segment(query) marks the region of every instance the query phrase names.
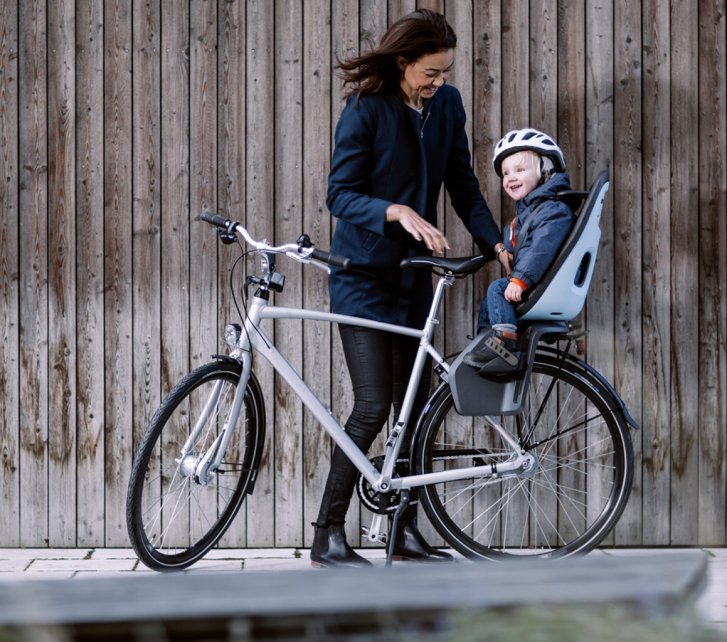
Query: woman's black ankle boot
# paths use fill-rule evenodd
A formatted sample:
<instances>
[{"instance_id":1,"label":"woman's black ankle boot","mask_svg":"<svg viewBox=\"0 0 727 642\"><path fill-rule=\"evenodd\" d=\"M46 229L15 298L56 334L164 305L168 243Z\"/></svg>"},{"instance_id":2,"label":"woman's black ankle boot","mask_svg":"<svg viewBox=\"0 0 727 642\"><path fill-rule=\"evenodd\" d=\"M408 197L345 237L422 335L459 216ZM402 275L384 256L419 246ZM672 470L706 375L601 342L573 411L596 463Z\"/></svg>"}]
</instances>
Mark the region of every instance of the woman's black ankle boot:
<instances>
[{"instance_id":1,"label":"woman's black ankle boot","mask_svg":"<svg viewBox=\"0 0 727 642\"><path fill-rule=\"evenodd\" d=\"M361 567L372 566L371 562L356 553L347 543L343 524L336 524L325 527L313 523L315 530L314 539L310 554L312 567Z\"/></svg>"},{"instance_id":2,"label":"woman's black ankle boot","mask_svg":"<svg viewBox=\"0 0 727 642\"><path fill-rule=\"evenodd\" d=\"M392 556L396 560L427 562L452 561L453 557L448 553L431 547L425 540L416 526L416 505L407 508L400 517Z\"/></svg>"}]
</instances>

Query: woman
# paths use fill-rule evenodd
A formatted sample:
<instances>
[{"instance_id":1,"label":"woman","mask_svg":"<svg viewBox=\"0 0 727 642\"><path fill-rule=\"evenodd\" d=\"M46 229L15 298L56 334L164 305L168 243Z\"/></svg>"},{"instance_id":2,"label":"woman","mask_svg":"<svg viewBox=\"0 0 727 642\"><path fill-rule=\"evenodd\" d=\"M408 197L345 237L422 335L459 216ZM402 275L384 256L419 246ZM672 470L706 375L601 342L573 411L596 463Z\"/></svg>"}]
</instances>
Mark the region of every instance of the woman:
<instances>
[{"instance_id":1,"label":"woman","mask_svg":"<svg viewBox=\"0 0 727 642\"><path fill-rule=\"evenodd\" d=\"M374 51L339 64L349 94L335 132L335 146L329 178L327 205L338 221L331 248L336 253L351 258L350 270L333 270L328 281L333 312L422 328L432 299L431 275L426 270L400 269L400 260L408 256L443 252L450 247L444 235L436 228L436 206L442 183L447 187L455 210L488 260L498 256L508 268L499 230L484 200L471 166L462 100L458 91L444 83L453 62L456 35L441 14L422 9L407 15L392 25ZM345 425L348 435L366 453L386 421L392 404L398 414L417 348L417 341L381 331L341 325L340 334L354 392L354 408ZM315 566L364 566L370 563L355 553L345 540L344 523L358 471L336 447L315 528L311 559ZM401 516L393 554L400 559L431 561L451 558L428 545L416 528L416 502ZM429 389L429 371L427 367L412 416L416 417Z\"/></svg>"}]
</instances>

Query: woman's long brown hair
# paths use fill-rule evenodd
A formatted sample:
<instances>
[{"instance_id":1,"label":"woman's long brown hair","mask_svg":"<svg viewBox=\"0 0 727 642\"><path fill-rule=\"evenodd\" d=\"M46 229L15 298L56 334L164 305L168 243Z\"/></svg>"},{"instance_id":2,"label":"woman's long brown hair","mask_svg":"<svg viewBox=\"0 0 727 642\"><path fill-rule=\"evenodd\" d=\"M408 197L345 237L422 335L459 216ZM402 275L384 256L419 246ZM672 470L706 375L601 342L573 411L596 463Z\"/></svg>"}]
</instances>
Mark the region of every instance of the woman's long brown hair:
<instances>
[{"instance_id":1,"label":"woman's long brown hair","mask_svg":"<svg viewBox=\"0 0 727 642\"><path fill-rule=\"evenodd\" d=\"M343 61L339 60L337 66L345 88L347 87L346 97L352 95L388 93L398 90L401 76L401 69L398 64L398 59L402 58L406 64L411 64L423 56L455 48L457 40L456 35L442 14L426 9L419 9L403 17L390 26L377 47L368 53Z\"/></svg>"}]
</instances>

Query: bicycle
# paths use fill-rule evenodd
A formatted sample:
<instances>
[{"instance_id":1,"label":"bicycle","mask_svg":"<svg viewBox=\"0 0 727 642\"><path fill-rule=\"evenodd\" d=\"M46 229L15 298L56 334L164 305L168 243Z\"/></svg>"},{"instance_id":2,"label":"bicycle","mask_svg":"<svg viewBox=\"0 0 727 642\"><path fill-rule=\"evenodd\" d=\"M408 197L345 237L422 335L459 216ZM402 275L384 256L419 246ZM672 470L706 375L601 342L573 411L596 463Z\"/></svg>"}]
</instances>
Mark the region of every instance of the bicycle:
<instances>
[{"instance_id":1,"label":"bicycle","mask_svg":"<svg viewBox=\"0 0 727 642\"><path fill-rule=\"evenodd\" d=\"M477 338L451 363L431 344L445 290L485 264L482 256L460 258L412 257L401 264L431 271L438 276L429 315L422 330L315 310L271 306L270 294L283 291L285 279L275 266L278 255L326 269L331 265L346 267L346 260L314 247L304 234L297 242L276 246L253 239L243 226L216 214L202 213L201 219L217 227L223 242L243 241L261 256L261 273L246 280L257 288L241 324L227 325L224 338L231 351L192 371L173 388L151 420L134 457L127 500L127 521L131 543L143 564L162 572L187 568L206 554L220 539L248 495L252 493L262 456L265 426L265 395L252 369L253 352L265 358L305 404L322 427L359 470L358 495L373 515L370 527L362 529L368 541L388 545L387 565L391 563L393 541L381 527L384 516L393 516L392 533L414 487L419 489L420 502L434 527L454 549L469 558L500 559L527 556L552 558L587 552L599 544L617 522L628 499L635 467L629 430L636 426L618 395L599 373L569 352L580 335L565 321L528 321L524 370L517 376L483 379L461 361L469 349L477 349ZM386 441L384 454L371 458L357 448L341 426L279 352L260 324L266 319L302 319L375 328L419 339L419 348L401 409ZM414 425L407 471L399 456L403 436L410 428L412 402L428 356L440 381ZM565 350L556 346L566 340Z\"/></svg>"}]
</instances>

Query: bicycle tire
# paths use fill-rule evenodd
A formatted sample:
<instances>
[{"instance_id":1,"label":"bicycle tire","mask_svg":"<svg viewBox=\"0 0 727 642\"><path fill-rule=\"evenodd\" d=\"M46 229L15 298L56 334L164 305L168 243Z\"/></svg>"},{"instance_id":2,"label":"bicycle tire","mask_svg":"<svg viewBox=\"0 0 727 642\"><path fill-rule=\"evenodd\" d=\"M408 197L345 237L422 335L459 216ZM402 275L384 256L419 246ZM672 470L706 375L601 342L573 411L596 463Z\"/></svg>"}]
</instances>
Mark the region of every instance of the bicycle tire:
<instances>
[{"instance_id":1,"label":"bicycle tire","mask_svg":"<svg viewBox=\"0 0 727 642\"><path fill-rule=\"evenodd\" d=\"M201 558L218 542L230 525L247 495L252 491L264 444L265 416L263 396L254 373L250 374L237 426L220 467L206 484L195 481L194 469L227 418L241 374L241 364L232 358L203 365L181 379L164 400L147 427L134 458L127 495L127 528L132 545L140 560L152 570L171 571L187 568ZM217 382L221 384L218 400L186 457L180 457L182 447Z\"/></svg>"},{"instance_id":2,"label":"bicycle tire","mask_svg":"<svg viewBox=\"0 0 727 642\"><path fill-rule=\"evenodd\" d=\"M630 434L618 400L575 358L562 352L546 348L536 354L527 398L521 414L509 417L463 417L456 412L450 388L445 385L439 388L423 413L417 433L413 464L416 471L422 473L503 462L511 455L496 431L488 426L490 421L497 421L515 435L523 450L536 455L538 464L525 473L505 473L501 477L468 479L424 486L420 492L420 500L432 524L450 545L466 557L499 560L526 557L556 558L590 551L606 537L621 515L628 500L634 473L634 455Z\"/></svg>"}]
</instances>

